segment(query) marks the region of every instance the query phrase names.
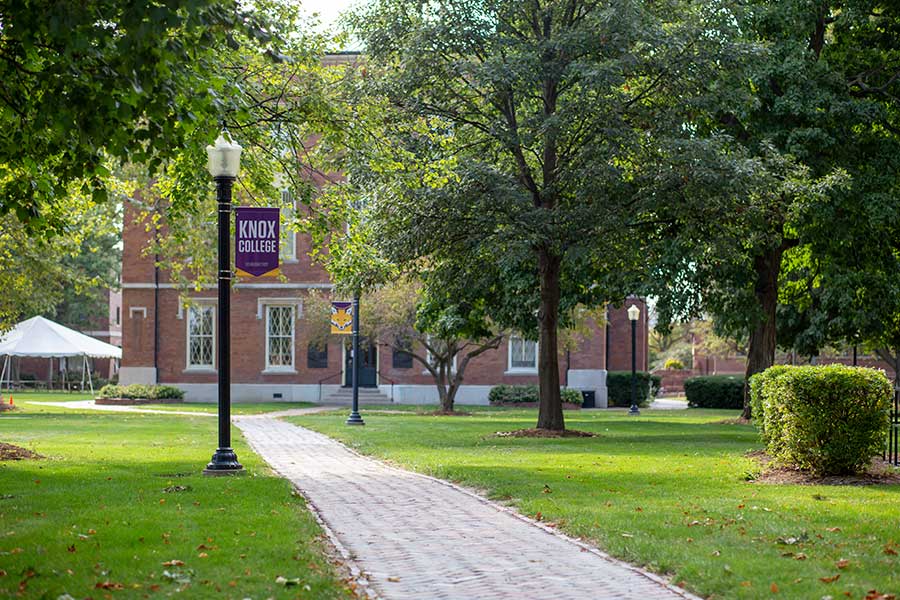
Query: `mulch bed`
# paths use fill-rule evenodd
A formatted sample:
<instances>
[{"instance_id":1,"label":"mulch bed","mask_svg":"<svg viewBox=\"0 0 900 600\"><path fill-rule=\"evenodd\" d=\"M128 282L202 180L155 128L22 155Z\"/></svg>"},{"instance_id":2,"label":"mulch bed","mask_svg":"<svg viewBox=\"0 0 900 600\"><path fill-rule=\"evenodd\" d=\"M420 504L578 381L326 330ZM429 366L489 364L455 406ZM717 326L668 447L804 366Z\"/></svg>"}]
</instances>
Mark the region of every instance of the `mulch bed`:
<instances>
[{"instance_id":1,"label":"mulch bed","mask_svg":"<svg viewBox=\"0 0 900 600\"><path fill-rule=\"evenodd\" d=\"M27 449L13 445L0 442L0 461L40 459L44 457Z\"/></svg>"},{"instance_id":2,"label":"mulch bed","mask_svg":"<svg viewBox=\"0 0 900 600\"><path fill-rule=\"evenodd\" d=\"M762 472L753 482L758 483L779 485L783 484L798 485L851 485L856 486L879 485L891 485L900 484L900 472L885 461L880 458L873 459L865 473L854 475L842 475L818 476L806 471L792 467L778 466L771 457L762 449L745 454L750 458L756 459L763 468Z\"/></svg>"},{"instance_id":3,"label":"mulch bed","mask_svg":"<svg viewBox=\"0 0 900 600\"><path fill-rule=\"evenodd\" d=\"M561 431L531 428L505 432L496 432L493 437L537 438L562 438L573 437L577 438L596 437L597 434L590 432L569 429Z\"/></svg>"},{"instance_id":4,"label":"mulch bed","mask_svg":"<svg viewBox=\"0 0 900 600\"><path fill-rule=\"evenodd\" d=\"M16 406L3 402L4 403L0 403L0 412L16 410Z\"/></svg>"}]
</instances>

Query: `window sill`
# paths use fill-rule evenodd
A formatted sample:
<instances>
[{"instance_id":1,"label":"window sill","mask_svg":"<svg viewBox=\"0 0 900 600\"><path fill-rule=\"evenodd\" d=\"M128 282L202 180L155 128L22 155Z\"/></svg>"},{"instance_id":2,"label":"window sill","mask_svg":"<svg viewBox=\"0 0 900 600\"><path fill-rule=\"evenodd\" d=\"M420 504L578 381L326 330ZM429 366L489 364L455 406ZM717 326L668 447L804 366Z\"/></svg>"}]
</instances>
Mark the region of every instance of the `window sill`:
<instances>
[{"instance_id":1,"label":"window sill","mask_svg":"<svg viewBox=\"0 0 900 600\"><path fill-rule=\"evenodd\" d=\"M260 372L263 374L297 374L296 370L292 368L288 368L270 367Z\"/></svg>"},{"instance_id":2,"label":"window sill","mask_svg":"<svg viewBox=\"0 0 900 600\"><path fill-rule=\"evenodd\" d=\"M517 368L519 369L513 368L515 369L510 369L504 372L504 375L512 376L521 375L538 375L538 369L529 369Z\"/></svg>"},{"instance_id":3,"label":"window sill","mask_svg":"<svg viewBox=\"0 0 900 600\"><path fill-rule=\"evenodd\" d=\"M217 369L210 367L188 367L183 370L183 373L188 374L217 374Z\"/></svg>"},{"instance_id":4,"label":"window sill","mask_svg":"<svg viewBox=\"0 0 900 600\"><path fill-rule=\"evenodd\" d=\"M284 264L295 264L299 262L299 259L295 257L290 257L292 258L280 258L280 262Z\"/></svg>"}]
</instances>

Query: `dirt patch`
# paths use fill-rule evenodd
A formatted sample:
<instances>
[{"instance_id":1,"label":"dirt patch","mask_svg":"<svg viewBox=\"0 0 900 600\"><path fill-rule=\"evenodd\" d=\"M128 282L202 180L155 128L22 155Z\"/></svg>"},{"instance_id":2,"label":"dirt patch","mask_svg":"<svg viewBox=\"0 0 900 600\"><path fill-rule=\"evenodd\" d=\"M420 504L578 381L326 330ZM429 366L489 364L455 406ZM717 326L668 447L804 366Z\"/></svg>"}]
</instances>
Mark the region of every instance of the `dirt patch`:
<instances>
[{"instance_id":1,"label":"dirt patch","mask_svg":"<svg viewBox=\"0 0 900 600\"><path fill-rule=\"evenodd\" d=\"M182 404L184 403L183 399L156 399L134 398L95 398L95 405L126 406L130 406L148 404Z\"/></svg>"},{"instance_id":2,"label":"dirt patch","mask_svg":"<svg viewBox=\"0 0 900 600\"><path fill-rule=\"evenodd\" d=\"M748 425L752 424L752 420L740 417L711 422L711 424L724 425Z\"/></svg>"},{"instance_id":3,"label":"dirt patch","mask_svg":"<svg viewBox=\"0 0 900 600\"><path fill-rule=\"evenodd\" d=\"M819 476L807 471L791 467L780 466L763 450L748 452L746 456L758 461L763 470L753 481L757 483L779 485L783 484L798 485L821 485L832 486L847 485L856 486L879 485L893 485L900 484L900 471L880 458L874 458L865 472L854 475L841 475Z\"/></svg>"},{"instance_id":4,"label":"dirt patch","mask_svg":"<svg viewBox=\"0 0 900 600\"><path fill-rule=\"evenodd\" d=\"M539 402L502 402L498 403L491 403L491 406L509 408L539 408ZM583 405L564 402L562 404L563 410L580 410Z\"/></svg>"},{"instance_id":5,"label":"dirt patch","mask_svg":"<svg viewBox=\"0 0 900 600\"><path fill-rule=\"evenodd\" d=\"M17 460L23 460L40 459L44 457L27 449L13 445L0 442L0 461Z\"/></svg>"},{"instance_id":6,"label":"dirt patch","mask_svg":"<svg viewBox=\"0 0 900 600\"><path fill-rule=\"evenodd\" d=\"M582 438L596 437L595 433L569 429L561 431L531 428L505 432L496 432L493 437L537 438L565 438L569 437Z\"/></svg>"},{"instance_id":7,"label":"dirt patch","mask_svg":"<svg viewBox=\"0 0 900 600\"><path fill-rule=\"evenodd\" d=\"M15 405L11 405L4 402L5 403L0 403L0 412L11 411L16 410L16 406Z\"/></svg>"}]
</instances>

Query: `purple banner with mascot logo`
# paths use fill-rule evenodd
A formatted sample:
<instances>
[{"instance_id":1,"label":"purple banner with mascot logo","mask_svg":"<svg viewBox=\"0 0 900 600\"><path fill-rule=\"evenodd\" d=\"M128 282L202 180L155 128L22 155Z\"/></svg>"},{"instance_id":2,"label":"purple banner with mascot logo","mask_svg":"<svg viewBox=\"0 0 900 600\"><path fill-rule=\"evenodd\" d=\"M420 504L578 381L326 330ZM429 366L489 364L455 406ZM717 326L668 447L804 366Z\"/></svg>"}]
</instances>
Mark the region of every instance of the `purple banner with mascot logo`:
<instances>
[{"instance_id":1,"label":"purple banner with mascot logo","mask_svg":"<svg viewBox=\"0 0 900 600\"><path fill-rule=\"evenodd\" d=\"M279 208L239 207L235 209L235 265L238 276L278 276L280 243Z\"/></svg>"}]
</instances>

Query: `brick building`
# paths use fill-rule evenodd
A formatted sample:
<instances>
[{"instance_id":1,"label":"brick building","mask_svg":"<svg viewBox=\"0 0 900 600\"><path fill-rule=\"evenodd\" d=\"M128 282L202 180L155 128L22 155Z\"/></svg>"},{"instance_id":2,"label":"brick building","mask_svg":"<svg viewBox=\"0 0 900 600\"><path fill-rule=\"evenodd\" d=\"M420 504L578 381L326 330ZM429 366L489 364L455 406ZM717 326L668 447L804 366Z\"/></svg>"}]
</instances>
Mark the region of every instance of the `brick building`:
<instances>
[{"instance_id":1,"label":"brick building","mask_svg":"<svg viewBox=\"0 0 900 600\"><path fill-rule=\"evenodd\" d=\"M343 343L348 336L332 336L324 352L310 346L303 311L304 298L310 290L332 288L326 272L308 257L309 241L305 236L284 230L281 270L287 281L268 278L239 279L233 288L231 304L232 398L236 401L324 401L349 384L348 356ZM190 294L191 304L186 308L183 293L145 251L150 235L143 223L136 222L137 210L127 205L123 238L122 299L121 313L123 349L120 383L166 383L185 389L187 401L212 401L216 399L215 329L216 291L213 286ZM606 398L605 375L608 363L616 369L630 369L630 324L623 308L611 310L607 331L595 326L594 333L576 351L560 353L560 382L576 389L596 389L599 404ZM488 351L470 362L456 400L463 404L486 404L489 389L496 384L537 384L536 344L511 336L495 351ZM373 343L362 352L361 383L401 403L437 403L437 393L431 376L406 354L395 353L386 345ZM641 307L636 349L639 370L647 370L647 311L642 301L634 299ZM365 319L365 303L359 313Z\"/></svg>"}]
</instances>

